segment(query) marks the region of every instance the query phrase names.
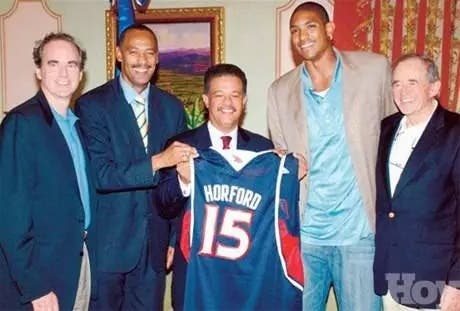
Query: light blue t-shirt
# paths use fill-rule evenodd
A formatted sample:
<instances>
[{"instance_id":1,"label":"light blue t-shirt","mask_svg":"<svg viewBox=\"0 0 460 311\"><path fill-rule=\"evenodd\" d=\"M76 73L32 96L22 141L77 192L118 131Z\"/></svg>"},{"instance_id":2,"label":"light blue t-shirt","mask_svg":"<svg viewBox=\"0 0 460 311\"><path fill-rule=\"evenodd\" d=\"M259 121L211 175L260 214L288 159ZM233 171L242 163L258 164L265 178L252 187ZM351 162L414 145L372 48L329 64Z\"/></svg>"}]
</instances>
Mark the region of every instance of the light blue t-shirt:
<instances>
[{"instance_id":1,"label":"light blue t-shirt","mask_svg":"<svg viewBox=\"0 0 460 311\"><path fill-rule=\"evenodd\" d=\"M302 241L313 245L348 245L358 242L360 238L365 237L371 234L358 184L357 179L350 156L346 138L343 115L342 64L338 54L337 61L333 79L330 88L324 92L316 93L313 88L311 80L307 71L304 66L302 73L303 94L307 117L310 153L309 172L309 188L307 205L304 211L304 222L301 228Z\"/></svg>"}]
</instances>

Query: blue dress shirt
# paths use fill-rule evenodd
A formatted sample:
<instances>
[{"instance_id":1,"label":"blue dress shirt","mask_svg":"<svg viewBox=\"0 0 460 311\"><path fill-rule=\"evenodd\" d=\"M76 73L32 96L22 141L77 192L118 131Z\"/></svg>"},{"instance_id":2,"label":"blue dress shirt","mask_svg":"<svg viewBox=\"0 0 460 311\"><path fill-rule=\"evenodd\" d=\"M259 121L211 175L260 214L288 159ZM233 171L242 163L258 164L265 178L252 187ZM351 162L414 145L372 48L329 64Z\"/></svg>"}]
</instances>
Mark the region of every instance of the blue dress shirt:
<instances>
[{"instance_id":1,"label":"blue dress shirt","mask_svg":"<svg viewBox=\"0 0 460 311\"><path fill-rule=\"evenodd\" d=\"M145 105L145 115L148 123L148 102L150 84L139 94L122 78L120 74L119 79L120 83L124 96L126 100L133 110L134 114L137 115L138 113L138 109L135 100L135 98L140 96L144 99Z\"/></svg>"},{"instance_id":2,"label":"blue dress shirt","mask_svg":"<svg viewBox=\"0 0 460 311\"><path fill-rule=\"evenodd\" d=\"M91 221L90 204L88 181L86 171L86 165L84 151L78 134L76 129L75 124L78 119L70 108L67 111L67 116L63 116L56 111L51 107L52 113L64 137L70 152L74 167L77 179L80 196L84 211L85 219L85 229L87 229Z\"/></svg>"}]
</instances>

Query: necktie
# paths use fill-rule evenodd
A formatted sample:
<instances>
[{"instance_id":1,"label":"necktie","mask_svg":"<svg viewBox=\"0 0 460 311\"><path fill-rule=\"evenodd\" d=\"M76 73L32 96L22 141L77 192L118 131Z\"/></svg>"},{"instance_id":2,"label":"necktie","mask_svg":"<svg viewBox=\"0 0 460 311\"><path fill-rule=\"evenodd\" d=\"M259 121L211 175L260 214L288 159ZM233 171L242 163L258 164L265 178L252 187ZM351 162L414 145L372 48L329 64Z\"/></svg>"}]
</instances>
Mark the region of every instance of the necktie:
<instances>
[{"instance_id":1,"label":"necktie","mask_svg":"<svg viewBox=\"0 0 460 311\"><path fill-rule=\"evenodd\" d=\"M223 145L223 149L230 149L230 144L232 137L230 136L223 136L221 137Z\"/></svg>"},{"instance_id":2,"label":"necktie","mask_svg":"<svg viewBox=\"0 0 460 311\"><path fill-rule=\"evenodd\" d=\"M137 107L136 112L137 110L136 119L142 139L145 149L147 149L148 138L147 134L148 130L148 125L145 110L145 106L144 99L141 97L136 97L135 100Z\"/></svg>"}]
</instances>

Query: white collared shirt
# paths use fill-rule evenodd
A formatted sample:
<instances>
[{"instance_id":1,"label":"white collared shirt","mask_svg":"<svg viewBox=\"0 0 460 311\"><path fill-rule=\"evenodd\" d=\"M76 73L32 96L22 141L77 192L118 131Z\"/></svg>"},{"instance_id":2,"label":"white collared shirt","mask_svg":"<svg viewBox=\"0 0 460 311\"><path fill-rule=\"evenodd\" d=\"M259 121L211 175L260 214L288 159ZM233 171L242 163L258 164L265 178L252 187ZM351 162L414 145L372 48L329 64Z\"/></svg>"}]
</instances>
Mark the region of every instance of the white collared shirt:
<instances>
[{"instance_id":1,"label":"white collared shirt","mask_svg":"<svg viewBox=\"0 0 460 311\"><path fill-rule=\"evenodd\" d=\"M219 130L213 125L209 122L208 121L207 125L210 136L211 142L211 146L217 149L223 149L223 143L221 137L224 136L229 136L232 138L230 142L230 149L237 149L237 134L238 128L236 127L231 131L228 133L224 133Z\"/></svg>"},{"instance_id":2,"label":"white collared shirt","mask_svg":"<svg viewBox=\"0 0 460 311\"><path fill-rule=\"evenodd\" d=\"M219 150L223 149L223 143L221 137L224 136L229 136L232 138L230 142L230 149L237 149L237 139L238 127L236 127L228 133L224 133L219 130L213 125L208 120L207 126L210 137L211 142L211 146ZM184 197L189 197L191 190L189 184L184 184L178 176L179 183L182 193Z\"/></svg>"},{"instance_id":3,"label":"white collared shirt","mask_svg":"<svg viewBox=\"0 0 460 311\"><path fill-rule=\"evenodd\" d=\"M390 152L388 164L391 195L392 197L401 175L412 152L423 133L436 107L435 108L428 119L424 122L413 126L408 127L406 115L401 120L398 129L394 137Z\"/></svg>"}]
</instances>

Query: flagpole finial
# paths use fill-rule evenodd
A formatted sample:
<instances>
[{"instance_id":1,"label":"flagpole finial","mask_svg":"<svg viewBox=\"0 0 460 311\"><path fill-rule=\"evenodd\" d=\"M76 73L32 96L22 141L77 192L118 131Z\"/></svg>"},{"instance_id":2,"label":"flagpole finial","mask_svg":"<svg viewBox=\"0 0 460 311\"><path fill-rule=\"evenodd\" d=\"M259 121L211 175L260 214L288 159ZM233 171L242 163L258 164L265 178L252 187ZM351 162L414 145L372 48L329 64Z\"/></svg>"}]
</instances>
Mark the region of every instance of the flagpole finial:
<instances>
[{"instance_id":1,"label":"flagpole finial","mask_svg":"<svg viewBox=\"0 0 460 311\"><path fill-rule=\"evenodd\" d=\"M134 0L135 7L137 11L142 13L146 11L149 6L150 2L150 0Z\"/></svg>"}]
</instances>

